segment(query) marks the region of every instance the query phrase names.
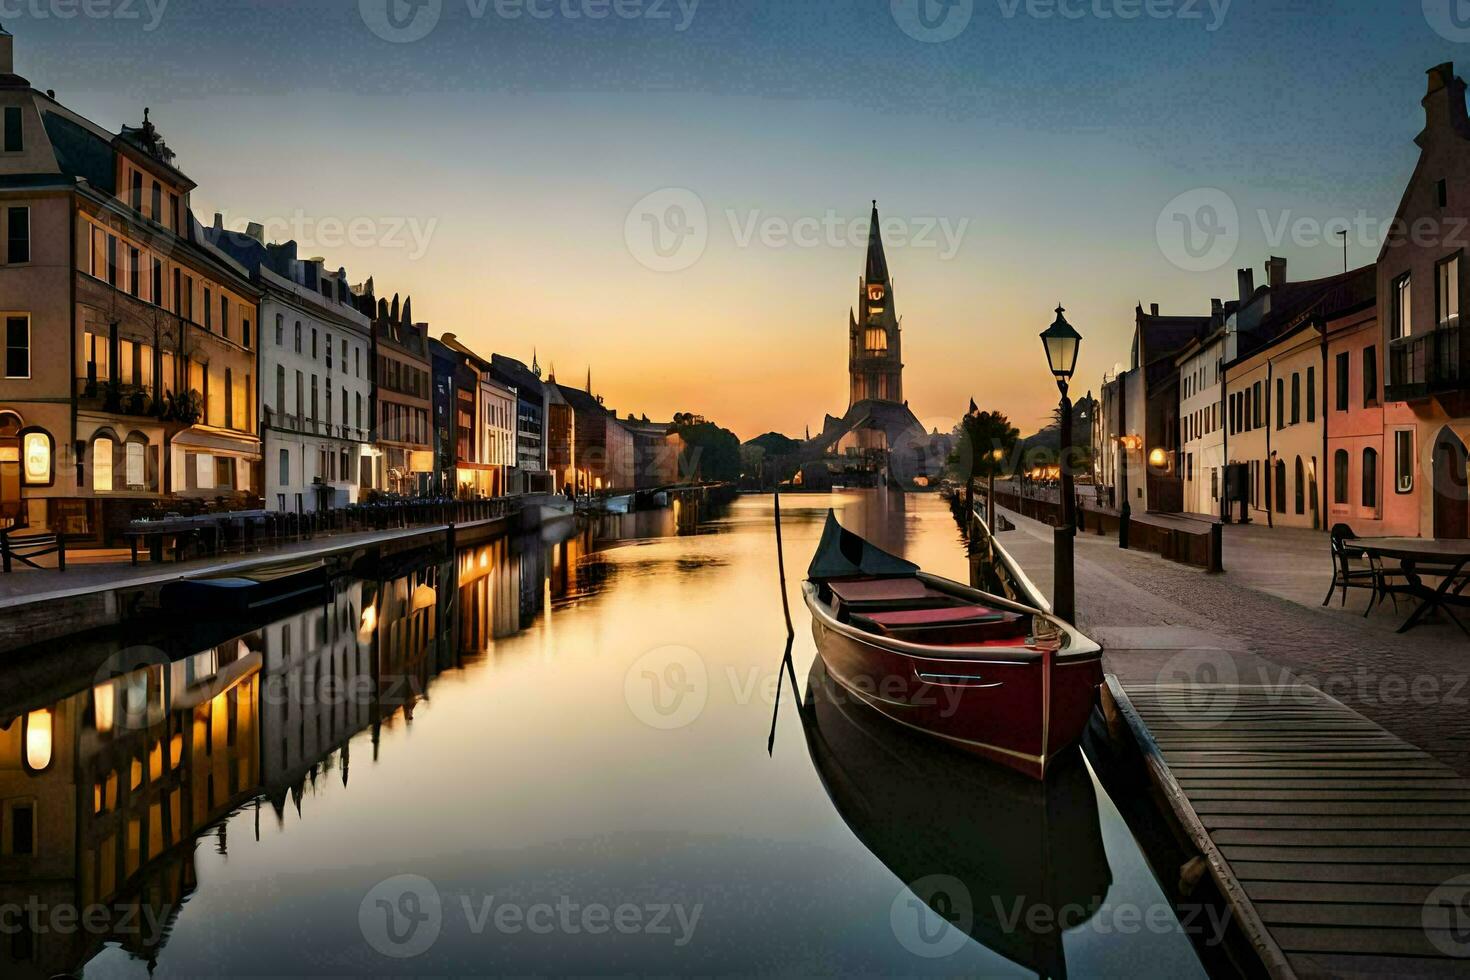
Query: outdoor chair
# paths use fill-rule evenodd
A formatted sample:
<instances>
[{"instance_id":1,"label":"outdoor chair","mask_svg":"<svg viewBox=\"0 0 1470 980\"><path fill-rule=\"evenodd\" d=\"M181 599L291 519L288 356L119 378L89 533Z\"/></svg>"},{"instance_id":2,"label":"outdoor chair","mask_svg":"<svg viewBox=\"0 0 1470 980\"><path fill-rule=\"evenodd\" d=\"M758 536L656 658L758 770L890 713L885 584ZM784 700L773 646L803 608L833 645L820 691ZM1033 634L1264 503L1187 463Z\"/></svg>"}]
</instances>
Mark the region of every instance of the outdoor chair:
<instances>
[{"instance_id":1,"label":"outdoor chair","mask_svg":"<svg viewBox=\"0 0 1470 980\"><path fill-rule=\"evenodd\" d=\"M1346 541L1357 537L1348 525L1339 522L1330 529L1330 542L1334 573L1332 582L1322 605L1327 606L1330 602L1334 592L1340 588L1342 592L1342 604L1345 608L1348 589L1353 588L1370 589L1370 608L1378 597L1379 585L1378 573L1361 552L1346 545Z\"/></svg>"}]
</instances>

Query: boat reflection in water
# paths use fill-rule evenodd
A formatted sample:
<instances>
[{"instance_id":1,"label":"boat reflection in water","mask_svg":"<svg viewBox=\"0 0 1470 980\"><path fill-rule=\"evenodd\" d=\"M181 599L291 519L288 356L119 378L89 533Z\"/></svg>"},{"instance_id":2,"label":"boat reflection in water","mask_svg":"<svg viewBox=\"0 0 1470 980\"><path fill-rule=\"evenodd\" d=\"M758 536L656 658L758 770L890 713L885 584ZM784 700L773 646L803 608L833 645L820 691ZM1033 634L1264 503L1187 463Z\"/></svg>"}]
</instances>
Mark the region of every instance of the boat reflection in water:
<instances>
[{"instance_id":1,"label":"boat reflection in water","mask_svg":"<svg viewBox=\"0 0 1470 980\"><path fill-rule=\"evenodd\" d=\"M1041 976L1065 976L1063 932L1087 922L1101 908L1112 883L1091 775L1077 749L1060 758L1043 782L976 759L888 721L836 685L819 655L811 668L801 719L811 757L837 812L866 847L940 917L988 948Z\"/></svg>"}]
</instances>

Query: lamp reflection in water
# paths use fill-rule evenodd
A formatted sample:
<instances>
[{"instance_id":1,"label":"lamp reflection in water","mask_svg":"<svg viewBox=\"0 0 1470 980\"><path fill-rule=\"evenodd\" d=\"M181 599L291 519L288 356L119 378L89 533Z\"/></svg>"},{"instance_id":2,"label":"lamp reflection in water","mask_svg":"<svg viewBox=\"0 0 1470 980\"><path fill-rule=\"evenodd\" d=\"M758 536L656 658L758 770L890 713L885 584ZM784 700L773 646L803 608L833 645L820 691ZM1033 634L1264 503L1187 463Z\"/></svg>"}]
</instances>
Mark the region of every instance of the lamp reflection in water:
<instances>
[{"instance_id":1,"label":"lamp reflection in water","mask_svg":"<svg viewBox=\"0 0 1470 980\"><path fill-rule=\"evenodd\" d=\"M50 767L53 756L53 732L52 715L49 709L39 709L29 713L26 718L24 728L25 761L27 769L33 773L43 772Z\"/></svg>"}]
</instances>

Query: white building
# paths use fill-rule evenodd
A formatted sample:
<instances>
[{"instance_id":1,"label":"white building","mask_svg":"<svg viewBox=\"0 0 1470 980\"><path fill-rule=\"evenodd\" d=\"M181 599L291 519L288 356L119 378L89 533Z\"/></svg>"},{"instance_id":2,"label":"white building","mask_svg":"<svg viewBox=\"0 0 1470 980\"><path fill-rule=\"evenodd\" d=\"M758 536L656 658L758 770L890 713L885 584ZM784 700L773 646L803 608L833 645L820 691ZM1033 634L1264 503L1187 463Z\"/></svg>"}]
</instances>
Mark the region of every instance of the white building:
<instances>
[{"instance_id":1,"label":"white building","mask_svg":"<svg viewBox=\"0 0 1470 980\"><path fill-rule=\"evenodd\" d=\"M370 320L357 310L344 270L326 271L322 258L298 259L296 242L265 245L260 225L252 224L245 234L224 231L219 215L208 233L211 241L242 263L265 293L260 305L260 397L265 466L263 494L267 509L303 513L357 502L362 490L372 486L371 434L372 424L372 339Z\"/></svg>"},{"instance_id":2,"label":"white building","mask_svg":"<svg viewBox=\"0 0 1470 980\"><path fill-rule=\"evenodd\" d=\"M1176 358L1179 371L1181 470L1183 481L1183 512L1216 515L1221 514L1225 491L1226 450L1224 425L1225 413L1224 363L1233 358L1233 316L1228 323L1186 346Z\"/></svg>"}]
</instances>

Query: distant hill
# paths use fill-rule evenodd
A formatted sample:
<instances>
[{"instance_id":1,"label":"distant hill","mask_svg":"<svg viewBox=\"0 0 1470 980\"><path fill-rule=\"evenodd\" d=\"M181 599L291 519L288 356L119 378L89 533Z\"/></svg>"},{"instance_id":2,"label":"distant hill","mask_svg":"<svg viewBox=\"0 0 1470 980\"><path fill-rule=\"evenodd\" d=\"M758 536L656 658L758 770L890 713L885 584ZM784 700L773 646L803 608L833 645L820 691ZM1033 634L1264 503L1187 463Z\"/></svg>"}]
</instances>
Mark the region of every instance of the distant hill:
<instances>
[{"instance_id":1,"label":"distant hill","mask_svg":"<svg viewBox=\"0 0 1470 980\"><path fill-rule=\"evenodd\" d=\"M789 455L797 452L802 444L799 440L793 439L773 431L747 441L744 446L760 448L767 456L778 457Z\"/></svg>"}]
</instances>

